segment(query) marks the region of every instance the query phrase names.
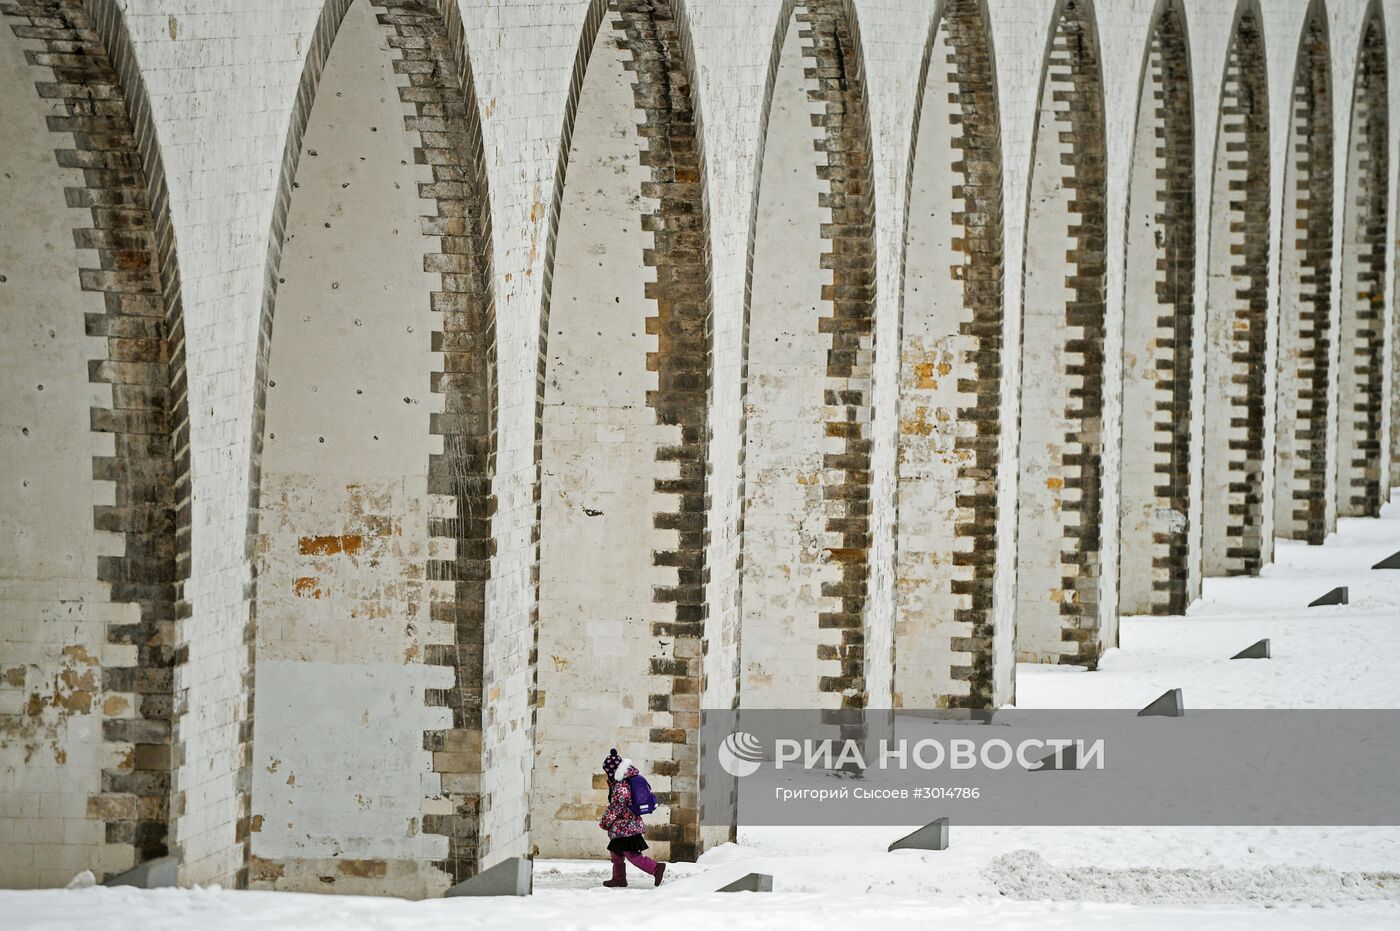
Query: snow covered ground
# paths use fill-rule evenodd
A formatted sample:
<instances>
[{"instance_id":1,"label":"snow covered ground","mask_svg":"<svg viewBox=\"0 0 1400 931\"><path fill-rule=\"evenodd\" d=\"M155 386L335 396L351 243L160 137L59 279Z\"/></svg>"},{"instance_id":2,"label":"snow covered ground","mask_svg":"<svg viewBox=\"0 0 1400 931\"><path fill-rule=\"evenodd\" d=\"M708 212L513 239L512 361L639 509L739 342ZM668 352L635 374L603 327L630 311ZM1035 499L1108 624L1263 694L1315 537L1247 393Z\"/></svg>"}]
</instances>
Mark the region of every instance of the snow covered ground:
<instances>
[{"instance_id":1,"label":"snow covered ground","mask_svg":"<svg viewBox=\"0 0 1400 931\"><path fill-rule=\"evenodd\" d=\"M885 851L900 828L757 828L741 830L740 842L709 851L698 864L675 864L659 890L635 873L627 890L604 889L605 863L538 860L530 899L463 899L427 901L223 891L218 889L140 891L102 888L0 893L0 927L138 929L390 929L426 927L657 928L915 927L976 925L1012 928L1400 928L1400 828L1090 828L954 827L946 852ZM1276 561L1257 579L1212 580L1185 618L1125 619L1119 649L1108 653L1095 674L1062 667L1021 666L1016 704L1022 708L1139 708L1169 688L1182 687L1187 708L1400 708L1400 572L1372 571L1370 565L1400 549L1400 503L1391 503L1380 520L1342 520L1340 530L1321 549L1281 542ZM716 895L712 890L750 871L774 875L774 894ZM1229 656L1264 636L1272 641L1271 661L1231 662ZM1308 609L1307 603L1338 584L1350 587L1350 605Z\"/></svg>"}]
</instances>

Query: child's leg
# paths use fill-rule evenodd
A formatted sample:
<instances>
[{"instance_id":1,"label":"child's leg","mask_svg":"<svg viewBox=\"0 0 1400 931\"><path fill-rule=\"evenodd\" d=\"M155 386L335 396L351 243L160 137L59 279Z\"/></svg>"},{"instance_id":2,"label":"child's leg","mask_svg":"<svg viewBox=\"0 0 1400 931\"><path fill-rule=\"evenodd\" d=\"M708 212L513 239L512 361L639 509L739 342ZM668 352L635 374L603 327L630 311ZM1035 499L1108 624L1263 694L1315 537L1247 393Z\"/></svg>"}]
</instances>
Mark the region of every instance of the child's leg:
<instances>
[{"instance_id":1,"label":"child's leg","mask_svg":"<svg viewBox=\"0 0 1400 931\"><path fill-rule=\"evenodd\" d=\"M625 853L628 862L637 868L642 870L648 874L654 875L657 865L655 861L639 852L634 851L630 851Z\"/></svg>"},{"instance_id":2,"label":"child's leg","mask_svg":"<svg viewBox=\"0 0 1400 931\"><path fill-rule=\"evenodd\" d=\"M612 877L613 881L620 881L625 880L625 863L622 854L615 852L610 852L610 857L612 865Z\"/></svg>"}]
</instances>

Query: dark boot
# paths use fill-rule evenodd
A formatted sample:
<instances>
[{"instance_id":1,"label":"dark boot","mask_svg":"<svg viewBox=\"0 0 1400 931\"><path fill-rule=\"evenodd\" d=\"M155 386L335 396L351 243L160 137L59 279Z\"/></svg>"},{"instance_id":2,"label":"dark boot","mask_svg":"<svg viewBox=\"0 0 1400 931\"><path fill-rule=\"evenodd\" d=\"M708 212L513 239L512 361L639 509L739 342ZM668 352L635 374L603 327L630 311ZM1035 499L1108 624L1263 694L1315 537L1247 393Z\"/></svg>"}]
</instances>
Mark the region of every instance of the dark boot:
<instances>
[{"instance_id":1,"label":"dark boot","mask_svg":"<svg viewBox=\"0 0 1400 931\"><path fill-rule=\"evenodd\" d=\"M612 865L612 879L603 882L603 886L611 888L626 887L627 883L625 873L625 862L621 854L615 852L610 854Z\"/></svg>"},{"instance_id":2,"label":"dark boot","mask_svg":"<svg viewBox=\"0 0 1400 931\"><path fill-rule=\"evenodd\" d=\"M666 863L662 862L657 864L654 874L654 885L659 886L662 882L663 875L666 868Z\"/></svg>"}]
</instances>

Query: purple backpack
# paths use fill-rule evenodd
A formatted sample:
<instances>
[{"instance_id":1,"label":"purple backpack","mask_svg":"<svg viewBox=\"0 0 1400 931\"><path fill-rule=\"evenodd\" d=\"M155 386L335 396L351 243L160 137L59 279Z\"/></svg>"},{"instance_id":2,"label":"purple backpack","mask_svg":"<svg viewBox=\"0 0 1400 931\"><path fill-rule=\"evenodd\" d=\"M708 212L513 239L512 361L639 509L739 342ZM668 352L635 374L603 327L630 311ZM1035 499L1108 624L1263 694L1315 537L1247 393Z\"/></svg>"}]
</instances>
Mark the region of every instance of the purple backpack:
<instances>
[{"instance_id":1,"label":"purple backpack","mask_svg":"<svg viewBox=\"0 0 1400 931\"><path fill-rule=\"evenodd\" d=\"M631 796L630 811L639 816L654 812L658 806L658 802L648 782L644 777L639 774L628 779Z\"/></svg>"}]
</instances>

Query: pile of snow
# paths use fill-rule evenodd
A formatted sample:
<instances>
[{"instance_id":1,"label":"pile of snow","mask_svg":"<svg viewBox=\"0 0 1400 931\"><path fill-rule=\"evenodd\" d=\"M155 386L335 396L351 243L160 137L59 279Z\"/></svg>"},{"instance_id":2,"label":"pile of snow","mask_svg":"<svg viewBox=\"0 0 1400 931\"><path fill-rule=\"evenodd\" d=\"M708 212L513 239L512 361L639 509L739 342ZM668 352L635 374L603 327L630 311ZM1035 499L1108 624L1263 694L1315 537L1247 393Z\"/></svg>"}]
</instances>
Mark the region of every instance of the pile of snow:
<instances>
[{"instance_id":1,"label":"pile of snow","mask_svg":"<svg viewBox=\"0 0 1400 931\"><path fill-rule=\"evenodd\" d=\"M1002 893L1016 899L1139 904L1235 904L1244 902L1271 905L1285 903L1318 905L1374 901L1400 901L1400 873L1344 871L1319 867L1274 866L1264 869L1224 869L1143 867L1125 868L1065 868L1052 866L1038 852L1019 849L994 859L986 872Z\"/></svg>"}]
</instances>

